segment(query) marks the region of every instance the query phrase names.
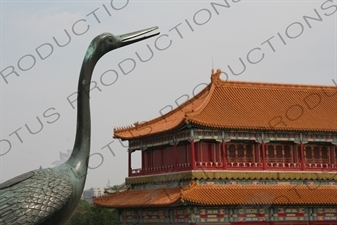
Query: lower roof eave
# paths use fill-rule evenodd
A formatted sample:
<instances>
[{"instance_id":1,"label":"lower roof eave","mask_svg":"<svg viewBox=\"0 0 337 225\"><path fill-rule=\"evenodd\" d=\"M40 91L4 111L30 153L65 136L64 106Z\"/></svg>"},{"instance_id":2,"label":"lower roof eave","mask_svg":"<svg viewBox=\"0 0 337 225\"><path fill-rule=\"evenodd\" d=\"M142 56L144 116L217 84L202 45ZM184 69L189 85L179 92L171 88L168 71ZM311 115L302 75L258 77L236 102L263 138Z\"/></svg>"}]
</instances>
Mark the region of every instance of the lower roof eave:
<instances>
[{"instance_id":1,"label":"lower roof eave","mask_svg":"<svg viewBox=\"0 0 337 225\"><path fill-rule=\"evenodd\" d=\"M183 204L179 198L177 201L169 204L143 204L125 205L117 205L119 204L114 205L104 204L95 203L93 204L99 207L105 208L122 209L136 209L143 208L141 209L152 208L156 208L160 207L165 208L175 207L179 206Z\"/></svg>"},{"instance_id":2,"label":"lower roof eave","mask_svg":"<svg viewBox=\"0 0 337 225\"><path fill-rule=\"evenodd\" d=\"M336 203L298 203L294 202L294 203L281 204L277 204L259 203L251 204L247 203L243 204L242 203L230 204L221 203L215 204L210 204L200 203L194 202L186 201L182 204L185 205L195 206L206 207L229 207L248 206L256 206L263 207L282 206L309 206L313 207L318 206L316 207L329 206L336 206Z\"/></svg>"}]
</instances>

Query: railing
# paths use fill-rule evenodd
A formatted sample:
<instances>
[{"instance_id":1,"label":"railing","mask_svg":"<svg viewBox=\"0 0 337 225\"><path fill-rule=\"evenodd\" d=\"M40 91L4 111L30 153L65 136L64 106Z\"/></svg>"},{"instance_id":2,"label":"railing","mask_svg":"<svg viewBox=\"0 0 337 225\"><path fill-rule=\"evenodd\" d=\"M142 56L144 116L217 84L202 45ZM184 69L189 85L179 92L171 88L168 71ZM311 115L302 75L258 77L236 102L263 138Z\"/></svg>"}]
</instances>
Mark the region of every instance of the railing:
<instances>
[{"instance_id":1,"label":"railing","mask_svg":"<svg viewBox=\"0 0 337 225\"><path fill-rule=\"evenodd\" d=\"M147 172L161 171L173 169L174 167L174 165L169 165L165 166L161 166L155 167L145 168L144 171Z\"/></svg>"},{"instance_id":2,"label":"railing","mask_svg":"<svg viewBox=\"0 0 337 225\"><path fill-rule=\"evenodd\" d=\"M230 157L226 159L228 160L227 161L226 166L230 168L237 168L241 167L246 168L244 167L254 168L258 168L262 167L262 162L254 162L254 158L252 157L237 158L235 157Z\"/></svg>"},{"instance_id":3,"label":"railing","mask_svg":"<svg viewBox=\"0 0 337 225\"><path fill-rule=\"evenodd\" d=\"M141 168L136 168L138 169L133 169L131 170L131 174L139 174L143 171L142 170Z\"/></svg>"},{"instance_id":4,"label":"railing","mask_svg":"<svg viewBox=\"0 0 337 225\"><path fill-rule=\"evenodd\" d=\"M305 163L305 167L308 168L335 168L337 167L333 164L330 164L328 159L320 160L307 160L306 158Z\"/></svg>"},{"instance_id":5,"label":"railing","mask_svg":"<svg viewBox=\"0 0 337 225\"><path fill-rule=\"evenodd\" d=\"M142 169L142 168L131 169L131 173L130 176L136 176L150 174L157 174L165 172L168 172L177 171L189 169L191 166L191 164L189 163L181 163L177 164L177 168L176 169L174 165L159 166L157 167L151 167Z\"/></svg>"},{"instance_id":6,"label":"railing","mask_svg":"<svg viewBox=\"0 0 337 225\"><path fill-rule=\"evenodd\" d=\"M221 162L208 162L204 161L206 162L197 161L196 163L196 167L223 167L223 163Z\"/></svg>"},{"instance_id":7,"label":"railing","mask_svg":"<svg viewBox=\"0 0 337 225\"><path fill-rule=\"evenodd\" d=\"M266 165L267 167L274 168L279 168L277 167L286 168L301 168L301 162L296 163L288 162L267 162Z\"/></svg>"},{"instance_id":8,"label":"railing","mask_svg":"<svg viewBox=\"0 0 337 225\"><path fill-rule=\"evenodd\" d=\"M243 163L252 163L254 162L254 158L250 157L240 158L233 157L229 157L227 160L228 162Z\"/></svg>"},{"instance_id":9,"label":"railing","mask_svg":"<svg viewBox=\"0 0 337 225\"><path fill-rule=\"evenodd\" d=\"M227 162L227 167L248 167L252 168L253 167L257 168L262 167L262 162Z\"/></svg>"},{"instance_id":10,"label":"railing","mask_svg":"<svg viewBox=\"0 0 337 225\"><path fill-rule=\"evenodd\" d=\"M203 168L201 169L218 170L224 170L224 168L231 170L235 169L239 169L243 170L245 169L262 170L263 166L263 162L226 162L226 165L224 167L223 162L218 162L196 161L195 164L195 168L198 169ZM161 166L148 168L138 168L130 170L130 176L138 176L145 175L158 174L170 172L187 171L192 169L191 163L178 163L176 166L172 165ZM302 166L301 162L276 162L272 160L266 161L266 170L301 170ZM314 160L304 162L304 170L308 169L309 170L318 170L324 168L331 168L337 171L337 164L332 164L328 162L328 160L318 162Z\"/></svg>"},{"instance_id":11,"label":"railing","mask_svg":"<svg viewBox=\"0 0 337 225\"><path fill-rule=\"evenodd\" d=\"M191 164L189 163L181 163L176 165L178 166L176 167L181 168L187 168L191 166Z\"/></svg>"}]
</instances>

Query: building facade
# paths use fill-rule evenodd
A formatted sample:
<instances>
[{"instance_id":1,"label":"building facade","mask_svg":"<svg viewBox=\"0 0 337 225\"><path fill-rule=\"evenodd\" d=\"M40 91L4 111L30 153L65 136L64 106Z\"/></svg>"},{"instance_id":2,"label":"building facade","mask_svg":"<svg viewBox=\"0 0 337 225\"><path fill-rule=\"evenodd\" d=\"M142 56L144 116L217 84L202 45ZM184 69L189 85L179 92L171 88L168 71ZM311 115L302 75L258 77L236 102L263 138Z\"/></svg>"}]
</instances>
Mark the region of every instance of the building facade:
<instances>
[{"instance_id":1,"label":"building facade","mask_svg":"<svg viewBox=\"0 0 337 225\"><path fill-rule=\"evenodd\" d=\"M105 191L105 188L103 187L93 187L89 189L83 191L82 198L82 199L86 201L90 204L94 203L93 202L93 197L98 197L104 195Z\"/></svg>"},{"instance_id":2,"label":"building facade","mask_svg":"<svg viewBox=\"0 0 337 225\"><path fill-rule=\"evenodd\" d=\"M198 94L177 108L162 116L141 124L137 123L129 127L115 129L114 137L129 141L129 169L126 183L130 188L126 191L95 198L94 202L97 206L118 208L121 224L271 224L275 225L288 224L337 225L337 88L330 86L297 85L224 81L220 79L221 71L212 72L210 84ZM131 168L131 153L141 151L141 168Z\"/></svg>"}]
</instances>

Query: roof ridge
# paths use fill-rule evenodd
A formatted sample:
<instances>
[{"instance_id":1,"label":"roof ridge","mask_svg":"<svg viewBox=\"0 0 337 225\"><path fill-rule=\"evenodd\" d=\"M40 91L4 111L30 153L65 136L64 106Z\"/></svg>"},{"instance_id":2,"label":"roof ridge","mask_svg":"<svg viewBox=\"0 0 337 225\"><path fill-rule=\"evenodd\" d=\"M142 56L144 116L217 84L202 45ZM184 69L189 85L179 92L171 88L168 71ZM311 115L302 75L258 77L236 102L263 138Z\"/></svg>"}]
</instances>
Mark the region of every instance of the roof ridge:
<instances>
[{"instance_id":1,"label":"roof ridge","mask_svg":"<svg viewBox=\"0 0 337 225\"><path fill-rule=\"evenodd\" d=\"M272 86L282 88L310 88L308 89L317 88L321 89L324 88L328 88L337 89L337 84L334 85L336 86L330 85L322 85L304 84L284 83L265 82L251 81L237 81L233 80L233 81L226 79L228 80L221 80L220 76L222 72L219 68L215 73L213 69L212 68L211 81L218 87L226 85L224 84L228 85L241 87L245 87L244 85L248 86L249 88L256 87L258 88L263 87L270 88L270 86Z\"/></svg>"},{"instance_id":2,"label":"roof ridge","mask_svg":"<svg viewBox=\"0 0 337 225\"><path fill-rule=\"evenodd\" d=\"M224 81L225 80L220 80L221 84L221 86L228 85L226 86L231 85L232 87L236 87L240 88L244 87L255 88L266 88L270 89L270 87L275 87L281 89L286 89L301 88L301 90L306 89L320 89L318 90L327 89L336 90L337 86L323 85L300 84L286 83L276 83L270 82L272 83L266 82L258 82L250 81L252 82L244 81L232 81L228 80Z\"/></svg>"}]
</instances>

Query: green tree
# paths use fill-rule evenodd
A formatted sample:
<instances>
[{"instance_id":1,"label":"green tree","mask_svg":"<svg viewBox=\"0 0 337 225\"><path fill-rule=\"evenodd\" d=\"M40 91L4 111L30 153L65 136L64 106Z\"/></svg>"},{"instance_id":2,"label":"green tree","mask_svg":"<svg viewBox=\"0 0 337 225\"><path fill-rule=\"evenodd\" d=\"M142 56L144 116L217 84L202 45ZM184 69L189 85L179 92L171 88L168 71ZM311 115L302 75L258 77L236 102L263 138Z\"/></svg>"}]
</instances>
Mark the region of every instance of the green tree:
<instances>
[{"instance_id":1,"label":"green tree","mask_svg":"<svg viewBox=\"0 0 337 225\"><path fill-rule=\"evenodd\" d=\"M104 208L93 206L88 203L84 200L80 200L80 201L68 225L117 225L118 223L118 215L116 210L112 209Z\"/></svg>"}]
</instances>

